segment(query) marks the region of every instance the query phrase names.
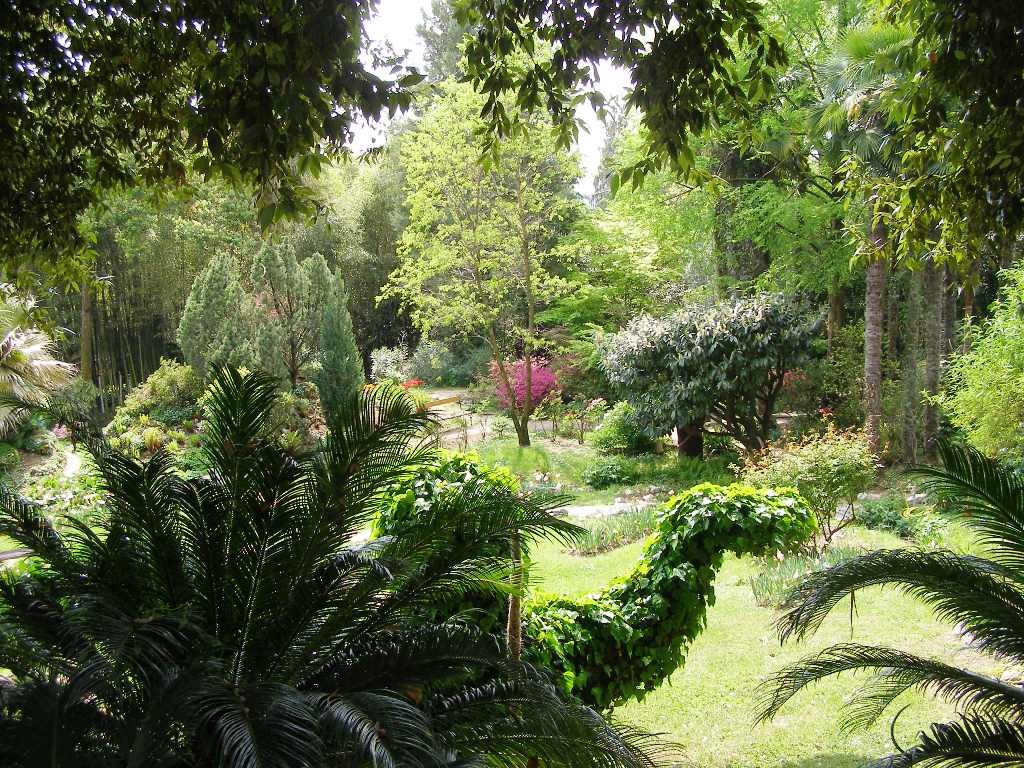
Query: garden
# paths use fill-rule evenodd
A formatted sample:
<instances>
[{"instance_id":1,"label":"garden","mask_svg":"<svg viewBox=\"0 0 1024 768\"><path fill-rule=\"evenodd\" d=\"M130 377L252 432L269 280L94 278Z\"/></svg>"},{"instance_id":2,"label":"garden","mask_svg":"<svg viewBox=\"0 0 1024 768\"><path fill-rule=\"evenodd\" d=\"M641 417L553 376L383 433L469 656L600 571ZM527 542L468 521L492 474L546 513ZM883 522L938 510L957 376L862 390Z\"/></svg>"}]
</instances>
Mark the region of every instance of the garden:
<instances>
[{"instance_id":1,"label":"garden","mask_svg":"<svg viewBox=\"0 0 1024 768\"><path fill-rule=\"evenodd\" d=\"M1013 2L978 7L964 0L703 0L691 3L332 0L318 4L14 4L5 23L0 224L0 764L14 768L328 768L540 768L1024 766L1024 16Z\"/></svg>"}]
</instances>

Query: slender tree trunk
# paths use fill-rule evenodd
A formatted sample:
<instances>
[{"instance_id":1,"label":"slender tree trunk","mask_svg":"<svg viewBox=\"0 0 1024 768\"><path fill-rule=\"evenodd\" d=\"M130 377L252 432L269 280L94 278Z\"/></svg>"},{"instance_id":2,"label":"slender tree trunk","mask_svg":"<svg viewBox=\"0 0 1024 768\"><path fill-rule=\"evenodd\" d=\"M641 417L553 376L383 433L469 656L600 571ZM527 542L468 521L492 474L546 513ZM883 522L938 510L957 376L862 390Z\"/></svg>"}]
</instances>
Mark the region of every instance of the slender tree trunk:
<instances>
[{"instance_id":1,"label":"slender tree trunk","mask_svg":"<svg viewBox=\"0 0 1024 768\"><path fill-rule=\"evenodd\" d=\"M827 319L827 350L830 357L834 351L835 337L839 330L845 322L845 293L839 282L838 276L833 276L829 291L829 307Z\"/></svg>"},{"instance_id":2,"label":"slender tree trunk","mask_svg":"<svg viewBox=\"0 0 1024 768\"><path fill-rule=\"evenodd\" d=\"M690 424L676 426L676 431L677 450L679 457L703 458L703 423L700 421L696 421Z\"/></svg>"},{"instance_id":3,"label":"slender tree trunk","mask_svg":"<svg viewBox=\"0 0 1024 768\"><path fill-rule=\"evenodd\" d=\"M871 452L878 458L881 454L881 415L882 343L884 327L884 302L888 263L887 259L879 257L868 264L865 303L864 360L865 431ZM877 226L872 232L872 239L880 250L884 248L886 236Z\"/></svg>"},{"instance_id":4,"label":"slender tree trunk","mask_svg":"<svg viewBox=\"0 0 1024 768\"><path fill-rule=\"evenodd\" d=\"M79 376L85 381L93 383L94 370L93 359L93 325L92 292L89 280L91 276L86 276L82 281L80 294L81 298L80 317L80 353Z\"/></svg>"},{"instance_id":5,"label":"slender tree trunk","mask_svg":"<svg viewBox=\"0 0 1024 768\"><path fill-rule=\"evenodd\" d=\"M507 626L507 642L510 656L512 660L519 661L521 657L522 641L522 620L521 616L522 598L520 593L523 587L522 568L522 557L520 540L516 537L512 542L511 556L514 570L513 576L516 592L510 596L509 602Z\"/></svg>"},{"instance_id":6,"label":"slender tree trunk","mask_svg":"<svg viewBox=\"0 0 1024 768\"><path fill-rule=\"evenodd\" d=\"M918 364L921 312L921 302L923 275L917 272L908 274L908 281L905 304L904 344L902 369L903 389L903 408L902 451L904 464L914 464L917 460L917 422L919 403Z\"/></svg>"},{"instance_id":7,"label":"slender tree trunk","mask_svg":"<svg viewBox=\"0 0 1024 768\"><path fill-rule=\"evenodd\" d=\"M943 323L943 334L941 355L945 355L956 347L957 319L957 283L956 278L948 264L942 269L943 313L942 317Z\"/></svg>"},{"instance_id":8,"label":"slender tree trunk","mask_svg":"<svg viewBox=\"0 0 1024 768\"><path fill-rule=\"evenodd\" d=\"M945 292L944 268L928 261L925 266L924 274L927 315L925 319L925 389L929 397L937 396L939 387L945 334L944 322ZM929 461L934 461L936 457L936 447L935 443L938 431L938 407L930 400L925 403L924 433L923 438L924 458Z\"/></svg>"}]
</instances>

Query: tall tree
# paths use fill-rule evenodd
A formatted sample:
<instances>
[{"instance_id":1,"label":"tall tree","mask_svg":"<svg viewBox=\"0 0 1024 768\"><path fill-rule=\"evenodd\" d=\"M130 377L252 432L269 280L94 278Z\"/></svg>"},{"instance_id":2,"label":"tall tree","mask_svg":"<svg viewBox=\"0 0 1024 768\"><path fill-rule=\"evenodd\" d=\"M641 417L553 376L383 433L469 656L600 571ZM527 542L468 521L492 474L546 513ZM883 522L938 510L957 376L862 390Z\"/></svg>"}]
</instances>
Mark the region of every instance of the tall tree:
<instances>
[{"instance_id":1,"label":"tall tree","mask_svg":"<svg viewBox=\"0 0 1024 768\"><path fill-rule=\"evenodd\" d=\"M451 78L458 79L464 75L461 64L463 42L471 30L470 25L462 21L457 17L451 0L431 0L430 11L424 10L422 20L415 28L424 45L424 59L426 63L426 74L431 81L438 82Z\"/></svg>"},{"instance_id":2,"label":"tall tree","mask_svg":"<svg viewBox=\"0 0 1024 768\"><path fill-rule=\"evenodd\" d=\"M402 238L402 261L381 296L398 298L411 309L413 321L425 333L435 326L447 327L480 340L490 348L500 382L506 391L514 393L512 359L524 360L525 394L522 402L513 397L509 410L521 445L530 445L529 420L538 403L532 401L532 373L540 342L537 313L547 302L568 289L558 270L555 237L575 216L579 203L573 198L572 185L578 173L574 159L556 148L545 126L535 124L526 134L504 145L498 158L487 164L480 164L479 117L481 99L464 86L449 84L403 145L410 219Z\"/></svg>"},{"instance_id":3,"label":"tall tree","mask_svg":"<svg viewBox=\"0 0 1024 768\"><path fill-rule=\"evenodd\" d=\"M280 243L264 243L254 259L251 277L256 319L256 350L264 370L284 375L294 389L306 369L318 355L325 311L330 299L337 297L336 282L323 255L315 253L299 261L293 241L286 236Z\"/></svg>"},{"instance_id":4,"label":"tall tree","mask_svg":"<svg viewBox=\"0 0 1024 768\"><path fill-rule=\"evenodd\" d=\"M251 298L243 289L239 267L231 254L218 254L196 279L192 286L178 330L178 341L187 362L202 376L206 376L214 365L254 366L257 359L253 341L254 327L254 311Z\"/></svg>"},{"instance_id":5,"label":"tall tree","mask_svg":"<svg viewBox=\"0 0 1024 768\"><path fill-rule=\"evenodd\" d=\"M384 110L409 106L411 95L403 88L419 78L392 81L374 73L380 58L369 51L362 25L374 5L372 0L302 4L251 2L95 2L71 3L45 0L9 4L4 15L4 34L0 40L0 111L6 116L0 128L0 255L9 268L25 264L27 258L62 253L82 245L75 220L106 189L144 182L182 183L190 170L249 181L257 191L265 223L283 214L312 209L302 182L302 174L315 173L326 154L343 149L352 136L352 123L359 116L376 117Z\"/></svg>"}]
</instances>

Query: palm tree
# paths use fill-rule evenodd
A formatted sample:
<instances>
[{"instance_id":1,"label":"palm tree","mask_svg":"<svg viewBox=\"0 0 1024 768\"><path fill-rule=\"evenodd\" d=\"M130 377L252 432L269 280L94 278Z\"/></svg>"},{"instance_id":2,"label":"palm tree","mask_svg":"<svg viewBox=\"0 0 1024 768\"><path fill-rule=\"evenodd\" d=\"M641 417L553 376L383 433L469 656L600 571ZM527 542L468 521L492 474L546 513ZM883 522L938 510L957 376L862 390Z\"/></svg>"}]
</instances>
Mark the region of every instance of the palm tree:
<instances>
[{"instance_id":1,"label":"palm tree","mask_svg":"<svg viewBox=\"0 0 1024 768\"><path fill-rule=\"evenodd\" d=\"M476 630L458 616L427 621L424 608L472 590L508 591L509 561L492 553L543 535L567 539L578 532L540 501L491 487L453 495L421 514L415 531L359 544L386 488L432 457L432 449L417 441L432 417L416 411L404 394L380 388L347 412L315 456L298 462L279 449L263 430L276 393L268 376L221 370L214 377L207 404L206 477L183 479L166 452L140 462L110 449L93 433L90 450L107 495L105 510L90 520L69 519L57 530L42 510L5 492L0 495L0 531L33 552L27 571L0 579L0 668L9 669L13 679L0 688L0 764L7 766L162 766L212 768L355 766L527 765L652 767L657 753L648 736L613 727L594 711L563 695L545 671L511 660L500 641Z\"/></svg>"},{"instance_id":2,"label":"palm tree","mask_svg":"<svg viewBox=\"0 0 1024 768\"><path fill-rule=\"evenodd\" d=\"M783 641L812 634L837 603L857 590L876 585L892 586L929 604L940 619L956 623L974 638L976 648L1001 657L1016 666L1024 664L1024 479L970 448L944 444L939 449L945 467L920 467L915 472L955 518L976 533L988 556L984 558L945 550L903 549L875 551L811 575L788 596L778 628ZM933 725L913 747L873 763L879 766L995 766L1024 765L1024 686L892 648L848 643L833 646L781 670L762 687L758 719L771 718L791 698L811 683L849 671L868 670L876 673L849 704L842 725L850 729L874 723L901 693L914 688L942 697L959 708L959 719Z\"/></svg>"},{"instance_id":3,"label":"palm tree","mask_svg":"<svg viewBox=\"0 0 1024 768\"><path fill-rule=\"evenodd\" d=\"M22 421L32 407L45 405L52 392L70 383L75 373L74 366L55 359L52 341L46 333L32 325L31 318L32 302L18 298L8 286L0 286L0 436L6 435Z\"/></svg>"},{"instance_id":4,"label":"palm tree","mask_svg":"<svg viewBox=\"0 0 1024 768\"><path fill-rule=\"evenodd\" d=\"M822 153L835 168L847 157L854 157L867 174L891 178L898 173L900 153L895 145L893 126L888 114L886 100L894 89L909 74L904 59L914 35L904 27L889 25L871 25L846 31L816 77L822 96L810 114L813 132L822 138ZM867 266L865 303L864 368L865 431L874 455L879 456L881 448L881 408L883 309L889 258L885 254L888 244L887 230L873 216L868 235L872 250Z\"/></svg>"}]
</instances>

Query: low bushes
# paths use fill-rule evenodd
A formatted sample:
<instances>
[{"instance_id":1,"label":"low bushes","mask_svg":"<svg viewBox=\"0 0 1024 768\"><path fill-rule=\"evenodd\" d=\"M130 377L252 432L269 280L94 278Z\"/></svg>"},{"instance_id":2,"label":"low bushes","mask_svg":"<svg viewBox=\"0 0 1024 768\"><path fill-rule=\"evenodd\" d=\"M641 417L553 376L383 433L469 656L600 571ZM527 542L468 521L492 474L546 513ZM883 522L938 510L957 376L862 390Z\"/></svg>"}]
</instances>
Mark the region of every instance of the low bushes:
<instances>
[{"instance_id":1,"label":"low bushes","mask_svg":"<svg viewBox=\"0 0 1024 768\"><path fill-rule=\"evenodd\" d=\"M744 482L763 487L782 485L794 485L814 511L823 543L830 543L834 535L853 520L853 506L857 496L869 486L875 475L874 461L862 432L838 431L830 428L826 433L805 436L801 441L786 445L772 446L751 456L742 468L741 476Z\"/></svg>"},{"instance_id":2,"label":"low bushes","mask_svg":"<svg viewBox=\"0 0 1024 768\"><path fill-rule=\"evenodd\" d=\"M617 514L584 523L585 534L576 541L570 553L580 556L593 556L625 545L640 540L653 531L659 514L654 506L634 508Z\"/></svg>"},{"instance_id":3,"label":"low bushes","mask_svg":"<svg viewBox=\"0 0 1024 768\"><path fill-rule=\"evenodd\" d=\"M599 453L608 454L636 455L653 451L655 446L655 441L651 439L638 423L634 407L626 402L618 402L605 415L598 427L589 436L589 442Z\"/></svg>"},{"instance_id":4,"label":"low bushes","mask_svg":"<svg viewBox=\"0 0 1024 768\"><path fill-rule=\"evenodd\" d=\"M205 385L188 365L165 359L157 370L143 383L131 391L105 430L113 447L134 456L153 453L161 448L176 453L199 447L202 443L205 413L203 405ZM300 382L296 389L279 393L266 423L266 430L275 436L282 448L294 454L306 453L314 448L318 439L324 436L326 429L316 388L311 382Z\"/></svg>"},{"instance_id":5,"label":"low bushes","mask_svg":"<svg viewBox=\"0 0 1024 768\"><path fill-rule=\"evenodd\" d=\"M628 577L611 585L598 595L581 599L563 598L531 605L525 613L528 659L560 671L565 688L601 710L633 698L641 699L683 663L687 646L703 629L708 605L714 600L713 580L726 552L742 555L791 551L815 534L812 514L795 489L761 490L740 484L726 487L704 484L672 497L664 506L642 560Z\"/></svg>"},{"instance_id":6,"label":"low bushes","mask_svg":"<svg viewBox=\"0 0 1024 768\"><path fill-rule=\"evenodd\" d=\"M411 374L411 368L408 351L401 347L381 347L371 351L371 381L376 382L390 381L396 383L407 380Z\"/></svg>"},{"instance_id":7,"label":"low bushes","mask_svg":"<svg viewBox=\"0 0 1024 768\"><path fill-rule=\"evenodd\" d=\"M863 553L858 548L832 546L819 553L807 554L792 554L785 557L764 559L757 571L748 581L756 604L763 607L780 607L787 593L810 573L839 564Z\"/></svg>"},{"instance_id":8,"label":"low bushes","mask_svg":"<svg viewBox=\"0 0 1024 768\"><path fill-rule=\"evenodd\" d=\"M583 482L595 489L599 490L618 485L627 485L636 481L639 473L635 464L624 457L604 457L596 460L587 468L583 472L581 478Z\"/></svg>"}]
</instances>

